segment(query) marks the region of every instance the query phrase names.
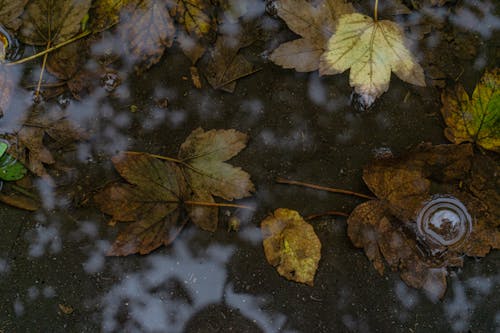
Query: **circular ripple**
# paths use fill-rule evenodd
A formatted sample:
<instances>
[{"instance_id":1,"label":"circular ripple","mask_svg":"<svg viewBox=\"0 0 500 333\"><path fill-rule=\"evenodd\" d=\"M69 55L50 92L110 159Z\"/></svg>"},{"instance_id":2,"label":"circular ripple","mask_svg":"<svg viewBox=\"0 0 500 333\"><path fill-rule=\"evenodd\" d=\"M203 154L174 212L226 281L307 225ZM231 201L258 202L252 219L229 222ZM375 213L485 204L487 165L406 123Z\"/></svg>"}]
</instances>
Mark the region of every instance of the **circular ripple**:
<instances>
[{"instance_id":1,"label":"circular ripple","mask_svg":"<svg viewBox=\"0 0 500 333\"><path fill-rule=\"evenodd\" d=\"M456 248L464 242L470 234L472 230L472 219L464 205L456 198L449 196L440 196L426 203L420 211L417 217L417 225L419 234L426 241L432 243L429 245L441 246L449 248Z\"/></svg>"}]
</instances>

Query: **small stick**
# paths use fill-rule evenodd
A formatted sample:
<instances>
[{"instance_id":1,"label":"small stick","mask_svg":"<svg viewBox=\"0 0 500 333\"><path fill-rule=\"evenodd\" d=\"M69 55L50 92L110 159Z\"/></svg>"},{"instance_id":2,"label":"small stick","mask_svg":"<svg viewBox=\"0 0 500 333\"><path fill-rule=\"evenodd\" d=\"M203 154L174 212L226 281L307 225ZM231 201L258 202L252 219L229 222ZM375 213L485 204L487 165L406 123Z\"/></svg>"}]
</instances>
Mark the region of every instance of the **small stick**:
<instances>
[{"instance_id":1,"label":"small stick","mask_svg":"<svg viewBox=\"0 0 500 333\"><path fill-rule=\"evenodd\" d=\"M276 182L286 184L302 186L325 191L350 195L372 200L377 198L371 196L356 192L348 190L332 188L319 185L312 184L298 181L283 179L285 178L278 177L277 179L276 177Z\"/></svg>"},{"instance_id":2,"label":"small stick","mask_svg":"<svg viewBox=\"0 0 500 333\"><path fill-rule=\"evenodd\" d=\"M348 214L343 212L337 211L327 211L327 212L315 214L310 215L306 217L305 216L305 220L311 220L320 217L328 215L339 216L347 217L350 215Z\"/></svg>"},{"instance_id":3,"label":"small stick","mask_svg":"<svg viewBox=\"0 0 500 333\"><path fill-rule=\"evenodd\" d=\"M255 210L255 208L250 206L236 204L224 203L205 202L197 201L183 201L184 204L191 205L207 206L212 207L225 207L240 208L244 209Z\"/></svg>"},{"instance_id":4,"label":"small stick","mask_svg":"<svg viewBox=\"0 0 500 333\"><path fill-rule=\"evenodd\" d=\"M37 58L53 51L60 48L73 42L89 35L93 32L90 31L86 31L66 41L51 47L41 52L37 53L33 55L19 60L14 62L6 63L5 66L11 66L24 63Z\"/></svg>"}]
</instances>

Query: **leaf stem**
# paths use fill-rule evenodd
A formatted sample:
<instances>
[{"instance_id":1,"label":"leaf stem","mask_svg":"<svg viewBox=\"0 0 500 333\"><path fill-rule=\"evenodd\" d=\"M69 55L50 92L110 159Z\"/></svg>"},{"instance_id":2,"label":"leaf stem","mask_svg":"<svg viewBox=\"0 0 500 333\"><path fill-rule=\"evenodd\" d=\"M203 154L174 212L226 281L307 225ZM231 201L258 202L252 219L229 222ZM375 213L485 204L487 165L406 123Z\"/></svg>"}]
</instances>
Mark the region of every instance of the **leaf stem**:
<instances>
[{"instance_id":1,"label":"leaf stem","mask_svg":"<svg viewBox=\"0 0 500 333\"><path fill-rule=\"evenodd\" d=\"M375 0L374 13L374 21L377 22L378 20L378 0Z\"/></svg>"},{"instance_id":2,"label":"leaf stem","mask_svg":"<svg viewBox=\"0 0 500 333\"><path fill-rule=\"evenodd\" d=\"M236 204L224 203L207 202L197 201L183 201L184 204L191 205L205 206L214 207L226 207L239 208L251 210L255 210L255 208L250 206Z\"/></svg>"},{"instance_id":3,"label":"leaf stem","mask_svg":"<svg viewBox=\"0 0 500 333\"><path fill-rule=\"evenodd\" d=\"M320 217L328 215L339 216L347 217L350 215L348 214L343 212L337 211L326 211L326 212L315 214L310 215L306 217L305 216L305 220L311 220Z\"/></svg>"},{"instance_id":4,"label":"leaf stem","mask_svg":"<svg viewBox=\"0 0 500 333\"><path fill-rule=\"evenodd\" d=\"M140 155L144 154L149 156L155 158L172 162L181 164L184 162L178 159L164 156L160 155L153 154L145 152L129 151L125 151L125 153L135 155Z\"/></svg>"},{"instance_id":5,"label":"leaf stem","mask_svg":"<svg viewBox=\"0 0 500 333\"><path fill-rule=\"evenodd\" d=\"M254 69L246 73L244 73L235 77L231 79L221 83L213 88L217 90L218 89L222 88L227 85L235 81L245 77L249 76L262 70L262 68L256 68L258 69Z\"/></svg>"},{"instance_id":6,"label":"leaf stem","mask_svg":"<svg viewBox=\"0 0 500 333\"><path fill-rule=\"evenodd\" d=\"M38 98L38 96L39 96L43 78L43 76L45 69L48 56L48 53L44 54L42 65L40 73L38 82L36 88L35 93L35 97ZM50 47L50 40L47 44L47 49L51 48Z\"/></svg>"},{"instance_id":7,"label":"leaf stem","mask_svg":"<svg viewBox=\"0 0 500 333\"><path fill-rule=\"evenodd\" d=\"M5 66L11 66L21 64L45 55L53 51L71 43L87 36L91 34L93 32L89 31L86 31L68 40L56 45L49 48L43 51L30 56L19 60L14 62L6 63Z\"/></svg>"},{"instance_id":8,"label":"leaf stem","mask_svg":"<svg viewBox=\"0 0 500 333\"><path fill-rule=\"evenodd\" d=\"M371 199L369 200L376 199L376 198L368 195L348 190L332 188L319 185L312 184L298 181L290 180L278 177L277 179L276 177L276 182L284 184L296 185L301 186L307 187L319 190L327 191L329 192L345 194L355 196L366 199Z\"/></svg>"}]
</instances>

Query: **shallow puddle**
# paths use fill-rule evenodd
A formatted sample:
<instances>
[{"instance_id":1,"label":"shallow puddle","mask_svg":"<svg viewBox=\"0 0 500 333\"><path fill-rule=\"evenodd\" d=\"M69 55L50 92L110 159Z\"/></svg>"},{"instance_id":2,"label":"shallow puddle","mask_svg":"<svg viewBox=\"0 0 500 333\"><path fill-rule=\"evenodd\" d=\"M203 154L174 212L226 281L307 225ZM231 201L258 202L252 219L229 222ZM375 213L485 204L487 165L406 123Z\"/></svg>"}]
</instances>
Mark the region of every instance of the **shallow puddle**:
<instances>
[{"instance_id":1,"label":"shallow puddle","mask_svg":"<svg viewBox=\"0 0 500 333\"><path fill-rule=\"evenodd\" d=\"M237 82L232 93L213 88L206 78L213 78L210 48L217 44L205 42L209 50L196 64L202 88L198 88L192 62L180 48L181 32L155 65L139 74L134 69L134 57L122 48L123 29L131 27L124 21L100 34L84 48L89 54L84 60L85 77L80 82L72 76L57 79L46 72L41 88L46 95L36 108L32 108L42 57L22 65L3 67L15 83L14 92L0 119L0 134L13 147L23 128L51 128L66 121L82 130L79 140L64 135L72 131L65 126L54 138L48 131L38 136L49 147L53 162L36 142L22 146L31 163L32 192L40 197L41 207L32 213L0 203L0 288L3 301L0 307L0 332L414 332L500 332L500 251L494 250L483 258L464 257L463 267L448 269L446 294L441 299L406 284L388 267L381 277L361 248L356 248L348 237L346 217L325 215L309 221L321 242L321 257L312 287L285 279L265 260L260 222L279 207L297 210L303 217L334 210L348 214L365 199L275 182L280 177L372 195L362 178L363 168L377 156L403 154L420 143L449 144L442 130L446 127L441 114L441 89L461 83L470 95L485 71L499 66L498 4L490 2L416 1L404 15L393 15L400 2L380 2L379 18L398 22L413 39L413 53L425 72L426 88L408 84L392 74L389 88L368 111L361 111L353 99L348 70L344 74L320 76L318 71L303 73L278 67L268 57L279 44L298 38L273 11L274 3L261 1L228 1L245 13L246 20L257 27L248 46L236 51L251 65L244 74L218 80L221 89ZM248 146L228 162L248 172L255 187L253 195L231 203L252 206L254 210L221 206L216 232L204 231L189 221L170 246L162 246L146 255L105 256L125 224L107 225L111 217L101 212L92 198L110 183L121 180L110 159L122 151L138 151L176 158L180 147L193 130L198 129L235 129L248 135ZM371 16L374 4L364 1L354 3L355 10ZM30 118L38 107L52 114L49 123ZM24 57L44 50L45 46L24 45ZM242 37L221 24L219 34L226 33L241 43ZM161 0L143 2L166 7ZM77 85L88 80L92 85L87 89ZM119 56L106 63L113 52ZM499 154L488 152L496 162ZM231 226L236 216L240 226ZM12 22L1 22L12 30Z\"/></svg>"}]
</instances>

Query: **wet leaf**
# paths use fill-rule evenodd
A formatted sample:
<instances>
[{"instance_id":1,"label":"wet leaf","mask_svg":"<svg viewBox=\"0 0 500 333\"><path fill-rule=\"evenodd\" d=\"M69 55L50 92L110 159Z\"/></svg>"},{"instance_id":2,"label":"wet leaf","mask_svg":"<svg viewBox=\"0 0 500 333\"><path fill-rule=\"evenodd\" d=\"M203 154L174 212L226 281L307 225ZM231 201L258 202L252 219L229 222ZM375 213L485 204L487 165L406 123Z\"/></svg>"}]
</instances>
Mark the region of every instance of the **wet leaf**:
<instances>
[{"instance_id":1,"label":"wet leaf","mask_svg":"<svg viewBox=\"0 0 500 333\"><path fill-rule=\"evenodd\" d=\"M215 231L218 223L218 211L214 196L231 200L249 195L253 188L247 173L224 162L237 154L245 145L247 138L245 134L232 130L213 130L206 132L200 128L192 132L181 146L179 154L180 160L145 153L129 152L117 156L112 159L116 169L128 183L112 183L94 197L101 211L112 216L112 223L119 221L133 222L120 233L108 255L122 256L135 253L146 254L160 246L170 244L177 236L189 219L204 230Z\"/></svg>"},{"instance_id":2,"label":"wet leaf","mask_svg":"<svg viewBox=\"0 0 500 333\"><path fill-rule=\"evenodd\" d=\"M114 221L132 222L118 236L107 255L124 256L135 253L146 254L163 245L168 245L175 239L187 220L180 218L180 208L181 198L185 190L184 183L179 181L182 177L180 169L173 163L161 161L146 154L124 154L116 156L112 160L115 168L128 183L113 183L109 185L95 196L95 200L100 210L112 216Z\"/></svg>"},{"instance_id":3,"label":"wet leaf","mask_svg":"<svg viewBox=\"0 0 500 333\"><path fill-rule=\"evenodd\" d=\"M342 15L339 21L335 33L328 42L327 49L321 57L319 69L321 75L328 75L339 74L350 68L350 84L361 97L365 108L373 104L376 98L388 90L392 71L402 80L418 86L425 86L423 70L405 45L405 38L402 29L394 22L386 20L375 21L370 17L357 13Z\"/></svg>"},{"instance_id":4,"label":"wet leaf","mask_svg":"<svg viewBox=\"0 0 500 333\"><path fill-rule=\"evenodd\" d=\"M80 30L82 20L88 12L92 0L31 0L27 6L22 18L22 25L20 31L20 38L24 43L32 45L45 45L49 43L56 44L67 40L75 36Z\"/></svg>"},{"instance_id":5,"label":"wet leaf","mask_svg":"<svg viewBox=\"0 0 500 333\"><path fill-rule=\"evenodd\" d=\"M21 23L19 16L21 15L28 0L0 0L0 24L10 29L17 30Z\"/></svg>"},{"instance_id":6,"label":"wet leaf","mask_svg":"<svg viewBox=\"0 0 500 333\"><path fill-rule=\"evenodd\" d=\"M445 134L448 139L454 143L473 142L486 149L500 152L500 69L497 68L491 71L486 71L481 80L475 88L471 99L463 87L458 84L454 90L449 89L442 92L442 100L443 106L441 110L447 126L445 130Z\"/></svg>"},{"instance_id":7,"label":"wet leaf","mask_svg":"<svg viewBox=\"0 0 500 333\"><path fill-rule=\"evenodd\" d=\"M40 207L40 201L35 194L32 193L33 188L27 188L23 186L26 181L20 181L18 182L5 182L1 190L0 195L0 201L10 206L25 210L32 211L37 211Z\"/></svg>"},{"instance_id":8,"label":"wet leaf","mask_svg":"<svg viewBox=\"0 0 500 333\"><path fill-rule=\"evenodd\" d=\"M48 57L46 67L48 71L59 79L64 81L69 80L75 76L85 63L86 59L86 46L84 42L79 41L70 44L51 52L50 57Z\"/></svg>"},{"instance_id":9,"label":"wet leaf","mask_svg":"<svg viewBox=\"0 0 500 333\"><path fill-rule=\"evenodd\" d=\"M321 244L311 225L305 222L298 212L292 210L280 208L261 222L261 229L264 238L263 243L266 258L270 264L276 268L279 274L290 280L306 284L313 286L315 275L321 255Z\"/></svg>"},{"instance_id":10,"label":"wet leaf","mask_svg":"<svg viewBox=\"0 0 500 333\"><path fill-rule=\"evenodd\" d=\"M411 286L424 289L437 298L442 296L446 289L446 267L461 266L463 253L470 256L484 256L492 249L500 249L500 210L497 206L500 199L499 163L486 156L474 156L471 145L442 145L434 146L424 143L403 157L380 159L375 161L364 169L363 179L379 200L373 200L359 205L348 218L348 234L355 246L364 248L366 254L381 275L384 271L384 260L394 271L399 271L403 280ZM455 243L439 244L433 241L419 231L417 216L426 203L438 197L452 197L460 200L472 218L467 228L471 227L471 232ZM443 229L442 233L450 232Z\"/></svg>"},{"instance_id":11,"label":"wet leaf","mask_svg":"<svg viewBox=\"0 0 500 333\"><path fill-rule=\"evenodd\" d=\"M270 56L270 60L279 65L285 68L292 68L300 72L316 71L319 67L319 62L321 54L325 51L327 42L332 35L334 34L338 18L342 15L354 12L352 5L341 0L323 0L315 6L309 2L304 0L282 0L277 3L277 15L284 20L292 31L303 37L292 41L281 44Z\"/></svg>"},{"instance_id":12,"label":"wet leaf","mask_svg":"<svg viewBox=\"0 0 500 333\"><path fill-rule=\"evenodd\" d=\"M121 23L119 27L123 41L134 58L135 62L139 63L136 68L140 71L147 69L158 62L166 49L172 45L175 32L175 28L166 6L165 1L155 0L140 0L128 5L122 15Z\"/></svg>"},{"instance_id":13,"label":"wet leaf","mask_svg":"<svg viewBox=\"0 0 500 333\"><path fill-rule=\"evenodd\" d=\"M169 0L171 4L171 15L176 18L179 23L183 25L187 33L192 36L203 37L215 29L216 25L214 19L209 14L209 10L211 6L209 2L205 0Z\"/></svg>"},{"instance_id":14,"label":"wet leaf","mask_svg":"<svg viewBox=\"0 0 500 333\"><path fill-rule=\"evenodd\" d=\"M4 66L0 65L0 117L5 113L8 108L10 101L15 85L9 70Z\"/></svg>"},{"instance_id":15,"label":"wet leaf","mask_svg":"<svg viewBox=\"0 0 500 333\"><path fill-rule=\"evenodd\" d=\"M211 51L209 61L206 67L205 75L211 86L215 89L221 89L228 92L233 92L236 85L236 80L249 75L255 72L254 67L243 55L239 54L239 50L250 45L255 41L257 28L249 25L243 25L243 28L236 24L231 31L239 31L238 33L221 35L217 39L215 46Z\"/></svg>"},{"instance_id":16,"label":"wet leaf","mask_svg":"<svg viewBox=\"0 0 500 333\"><path fill-rule=\"evenodd\" d=\"M120 14L122 10L130 1L128 0L98 0L93 2L90 12L90 20L89 25L93 32L101 32L110 28L117 24L120 20Z\"/></svg>"},{"instance_id":17,"label":"wet leaf","mask_svg":"<svg viewBox=\"0 0 500 333\"><path fill-rule=\"evenodd\" d=\"M238 154L246 145L248 138L246 134L233 130L212 130L208 131L198 128L192 132L180 148L179 159L186 162L187 166L183 168L186 178L193 193L193 201L214 202L213 195L230 201L250 196L254 190L254 186L250 179L250 175L238 167L225 162ZM195 206L188 208L191 219L202 229L213 231L217 228L218 218L218 208Z\"/></svg>"},{"instance_id":18,"label":"wet leaf","mask_svg":"<svg viewBox=\"0 0 500 333\"><path fill-rule=\"evenodd\" d=\"M57 111L48 111L41 109L33 109L30 115L21 128L16 134L5 135L10 143L9 153L15 157L27 167L31 171L38 176L47 175L45 165L50 165L55 163L55 159L46 144L47 136L57 143L61 147L86 138L86 134L67 119L63 112Z\"/></svg>"}]
</instances>

